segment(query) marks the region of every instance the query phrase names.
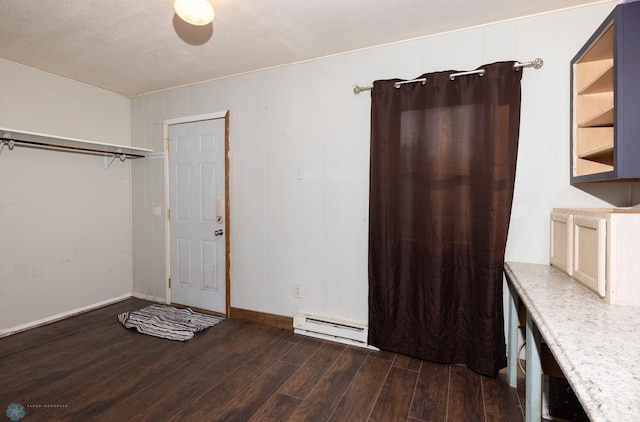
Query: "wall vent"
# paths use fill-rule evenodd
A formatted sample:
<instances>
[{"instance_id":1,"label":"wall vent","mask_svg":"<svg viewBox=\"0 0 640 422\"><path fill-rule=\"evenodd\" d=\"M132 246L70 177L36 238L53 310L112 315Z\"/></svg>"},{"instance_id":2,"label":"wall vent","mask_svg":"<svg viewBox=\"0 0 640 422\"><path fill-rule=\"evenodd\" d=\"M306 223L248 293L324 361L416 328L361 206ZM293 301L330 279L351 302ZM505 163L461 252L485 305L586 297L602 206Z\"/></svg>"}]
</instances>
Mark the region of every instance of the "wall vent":
<instances>
[{"instance_id":1,"label":"wall vent","mask_svg":"<svg viewBox=\"0 0 640 422\"><path fill-rule=\"evenodd\" d=\"M295 333L337 342L345 344L377 350L377 348L368 345L367 341L368 337L368 327L347 322L339 321L324 317L297 313L294 315L293 324Z\"/></svg>"}]
</instances>

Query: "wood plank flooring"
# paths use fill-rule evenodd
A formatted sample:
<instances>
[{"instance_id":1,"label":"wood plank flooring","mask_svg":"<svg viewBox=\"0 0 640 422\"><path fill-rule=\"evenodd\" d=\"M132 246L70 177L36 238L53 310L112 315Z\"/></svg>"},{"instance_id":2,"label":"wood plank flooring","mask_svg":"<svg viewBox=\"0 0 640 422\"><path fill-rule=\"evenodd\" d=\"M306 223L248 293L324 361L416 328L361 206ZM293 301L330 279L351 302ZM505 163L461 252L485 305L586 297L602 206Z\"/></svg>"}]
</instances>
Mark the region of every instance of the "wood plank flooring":
<instances>
[{"instance_id":1,"label":"wood plank flooring","mask_svg":"<svg viewBox=\"0 0 640 422\"><path fill-rule=\"evenodd\" d=\"M482 377L462 366L434 364L394 353L364 349L297 335L289 330L229 319L183 343L142 335L122 327L115 317L119 313L144 307L149 303L136 299L128 300L58 322L0 339L0 405L3 412L10 403L21 403L25 409L24 421L297 421L524 421L522 403L515 389L509 389L504 372L495 379Z\"/></svg>"}]
</instances>

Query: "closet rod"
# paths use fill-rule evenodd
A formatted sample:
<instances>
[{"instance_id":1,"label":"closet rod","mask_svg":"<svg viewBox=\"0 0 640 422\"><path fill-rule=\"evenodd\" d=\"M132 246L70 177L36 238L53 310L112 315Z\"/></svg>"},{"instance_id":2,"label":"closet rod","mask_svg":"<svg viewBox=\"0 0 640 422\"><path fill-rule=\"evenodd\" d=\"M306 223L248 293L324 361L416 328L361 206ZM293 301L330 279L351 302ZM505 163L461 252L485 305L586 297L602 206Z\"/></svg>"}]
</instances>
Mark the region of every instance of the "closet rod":
<instances>
[{"instance_id":1,"label":"closet rod","mask_svg":"<svg viewBox=\"0 0 640 422\"><path fill-rule=\"evenodd\" d=\"M543 66L544 62L541 58L537 58L533 60L526 62L516 62L513 67L516 71L520 68L526 68L531 67L535 69L539 69ZM476 74L483 76L485 72L484 68L479 70L472 71L453 73L450 75L450 79L454 81L455 77ZM420 82L424 85L427 79L423 78L411 80L397 82L393 85L397 88L404 84L416 82ZM363 91L367 91L373 89L373 86L364 86L354 85L353 90L354 94L358 94Z\"/></svg>"}]
</instances>

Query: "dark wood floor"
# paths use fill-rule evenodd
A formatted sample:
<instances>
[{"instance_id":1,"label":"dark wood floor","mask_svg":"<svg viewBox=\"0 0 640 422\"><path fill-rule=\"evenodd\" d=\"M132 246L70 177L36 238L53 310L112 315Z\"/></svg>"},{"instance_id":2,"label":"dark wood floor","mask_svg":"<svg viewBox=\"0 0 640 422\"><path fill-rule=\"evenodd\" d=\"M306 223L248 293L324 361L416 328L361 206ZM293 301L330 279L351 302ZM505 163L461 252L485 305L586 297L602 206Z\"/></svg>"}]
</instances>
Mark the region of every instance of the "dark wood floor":
<instances>
[{"instance_id":1,"label":"dark wood floor","mask_svg":"<svg viewBox=\"0 0 640 422\"><path fill-rule=\"evenodd\" d=\"M147 306L147 302L130 299L123 302L58 322L0 339L0 407L19 402L25 407L26 421L256 421L524 421L521 399L514 389L509 389L504 373L495 379L482 377L462 366L433 364L398 354L353 347L296 335L292 331L234 320L227 320L185 342L176 342L142 335L122 327L116 319L118 313Z\"/></svg>"}]
</instances>

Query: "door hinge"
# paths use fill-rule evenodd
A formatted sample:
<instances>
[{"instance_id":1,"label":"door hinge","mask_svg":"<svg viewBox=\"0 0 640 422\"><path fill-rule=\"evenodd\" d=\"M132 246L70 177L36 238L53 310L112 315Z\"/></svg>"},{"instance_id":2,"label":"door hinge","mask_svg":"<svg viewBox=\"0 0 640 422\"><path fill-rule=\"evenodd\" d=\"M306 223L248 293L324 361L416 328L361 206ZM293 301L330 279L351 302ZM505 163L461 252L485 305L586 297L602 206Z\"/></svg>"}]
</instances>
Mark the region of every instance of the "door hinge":
<instances>
[{"instance_id":1,"label":"door hinge","mask_svg":"<svg viewBox=\"0 0 640 422\"><path fill-rule=\"evenodd\" d=\"M170 214L171 216L170 212L170 209L167 209L167 219L170 220Z\"/></svg>"},{"instance_id":2,"label":"door hinge","mask_svg":"<svg viewBox=\"0 0 640 422\"><path fill-rule=\"evenodd\" d=\"M171 287L171 283L172 285L171 280L171 278L168 279L168 284L169 290Z\"/></svg>"},{"instance_id":3,"label":"door hinge","mask_svg":"<svg viewBox=\"0 0 640 422\"><path fill-rule=\"evenodd\" d=\"M170 151L170 139L166 139L166 147L167 151Z\"/></svg>"}]
</instances>

